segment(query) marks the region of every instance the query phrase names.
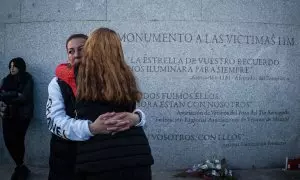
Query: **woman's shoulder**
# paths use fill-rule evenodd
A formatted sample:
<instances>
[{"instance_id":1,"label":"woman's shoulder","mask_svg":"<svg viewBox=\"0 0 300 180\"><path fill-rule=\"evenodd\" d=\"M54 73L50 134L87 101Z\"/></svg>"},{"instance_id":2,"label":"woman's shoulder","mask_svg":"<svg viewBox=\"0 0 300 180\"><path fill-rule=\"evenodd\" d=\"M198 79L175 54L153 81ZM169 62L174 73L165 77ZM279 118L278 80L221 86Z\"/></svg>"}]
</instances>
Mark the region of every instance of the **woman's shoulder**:
<instances>
[{"instance_id":1,"label":"woman's shoulder","mask_svg":"<svg viewBox=\"0 0 300 180\"><path fill-rule=\"evenodd\" d=\"M2 80L9 79L11 76L11 74L9 74L5 76Z\"/></svg>"},{"instance_id":2,"label":"woman's shoulder","mask_svg":"<svg viewBox=\"0 0 300 180\"><path fill-rule=\"evenodd\" d=\"M23 78L25 78L25 80L33 80L33 76L29 73L28 72L24 72L23 76L22 74Z\"/></svg>"},{"instance_id":3,"label":"woman's shoulder","mask_svg":"<svg viewBox=\"0 0 300 180\"><path fill-rule=\"evenodd\" d=\"M10 81L11 81L12 77L10 74L6 75L1 81L2 85L4 82L6 83Z\"/></svg>"},{"instance_id":4,"label":"woman's shoulder","mask_svg":"<svg viewBox=\"0 0 300 180\"><path fill-rule=\"evenodd\" d=\"M31 78L32 78L32 75L28 72L24 72L24 76Z\"/></svg>"}]
</instances>

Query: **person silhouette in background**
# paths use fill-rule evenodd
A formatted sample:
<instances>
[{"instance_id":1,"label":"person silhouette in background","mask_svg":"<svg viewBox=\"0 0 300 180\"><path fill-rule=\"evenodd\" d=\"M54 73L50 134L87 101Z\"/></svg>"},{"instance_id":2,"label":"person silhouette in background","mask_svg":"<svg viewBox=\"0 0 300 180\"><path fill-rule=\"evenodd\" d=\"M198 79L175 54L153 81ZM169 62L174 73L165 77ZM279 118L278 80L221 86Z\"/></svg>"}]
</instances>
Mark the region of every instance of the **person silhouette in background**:
<instances>
[{"instance_id":1,"label":"person silhouette in background","mask_svg":"<svg viewBox=\"0 0 300 180\"><path fill-rule=\"evenodd\" d=\"M10 155L14 161L16 165L16 167L11 177L11 180L23 180L27 179L30 171L24 164L25 145L24 144L26 132L29 126L31 118L32 118L34 105L33 104L33 81L32 77L26 70L26 66L25 62L21 57L17 57L12 59L9 63L9 68L10 72L2 81L0 88L0 97L2 114L3 124L3 133L4 141Z\"/></svg>"}]
</instances>

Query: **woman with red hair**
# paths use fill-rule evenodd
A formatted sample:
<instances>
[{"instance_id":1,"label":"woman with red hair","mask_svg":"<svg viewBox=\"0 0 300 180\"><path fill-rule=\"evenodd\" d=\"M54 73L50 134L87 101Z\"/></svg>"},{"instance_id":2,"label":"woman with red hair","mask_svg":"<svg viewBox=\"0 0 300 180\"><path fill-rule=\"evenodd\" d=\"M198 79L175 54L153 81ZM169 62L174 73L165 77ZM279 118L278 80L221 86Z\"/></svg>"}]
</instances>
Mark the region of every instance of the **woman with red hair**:
<instances>
[{"instance_id":1,"label":"woman with red hair","mask_svg":"<svg viewBox=\"0 0 300 180\"><path fill-rule=\"evenodd\" d=\"M77 71L77 80L76 111L79 119L96 119L98 116L107 112L133 112L136 106L136 102L141 100L142 94L138 88L134 75L130 68L125 62L121 42L118 35L112 30L107 28L99 28L90 35L84 46L84 54L83 59L79 64L75 71ZM134 126L129 129L118 133L111 133L103 131L103 134L98 134L86 141L78 142L76 160L76 171L78 179L91 180L98 179L113 180L117 179L144 180L151 180L151 167L153 160L148 140L142 128Z\"/></svg>"}]
</instances>

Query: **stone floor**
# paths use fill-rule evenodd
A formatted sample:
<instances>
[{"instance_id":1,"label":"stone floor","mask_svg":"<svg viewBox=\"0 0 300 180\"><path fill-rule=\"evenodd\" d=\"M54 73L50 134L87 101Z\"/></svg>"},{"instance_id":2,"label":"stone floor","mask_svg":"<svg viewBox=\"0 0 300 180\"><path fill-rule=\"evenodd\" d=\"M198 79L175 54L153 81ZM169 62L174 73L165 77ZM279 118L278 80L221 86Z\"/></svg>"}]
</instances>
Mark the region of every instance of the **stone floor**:
<instances>
[{"instance_id":1,"label":"stone floor","mask_svg":"<svg viewBox=\"0 0 300 180\"><path fill-rule=\"evenodd\" d=\"M281 170L282 169L259 169L257 170L235 170L233 171L238 180L300 180L300 171L289 172ZM173 175L177 173L174 171L154 171L153 174L153 180L194 180L198 178L174 178ZM30 176L29 180L47 180L47 178L48 168L44 168L28 167L30 168L32 172ZM3 165L1 166L0 167L0 179L3 180L9 180L11 174L13 170L13 167L8 165Z\"/></svg>"}]
</instances>

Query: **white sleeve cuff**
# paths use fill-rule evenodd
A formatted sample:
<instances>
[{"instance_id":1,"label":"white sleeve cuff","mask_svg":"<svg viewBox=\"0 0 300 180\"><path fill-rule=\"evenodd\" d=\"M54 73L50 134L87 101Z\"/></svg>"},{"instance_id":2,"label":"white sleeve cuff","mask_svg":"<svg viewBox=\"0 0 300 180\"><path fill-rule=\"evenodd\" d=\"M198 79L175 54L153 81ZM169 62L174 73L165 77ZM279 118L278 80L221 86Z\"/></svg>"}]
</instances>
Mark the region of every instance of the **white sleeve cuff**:
<instances>
[{"instance_id":1,"label":"white sleeve cuff","mask_svg":"<svg viewBox=\"0 0 300 180\"><path fill-rule=\"evenodd\" d=\"M86 123L85 130L87 134L91 137L92 136L94 136L94 134L92 134L89 128L89 124L90 124L93 122L89 120L88 119L88 123Z\"/></svg>"},{"instance_id":2,"label":"white sleeve cuff","mask_svg":"<svg viewBox=\"0 0 300 180\"><path fill-rule=\"evenodd\" d=\"M133 112L133 113L138 112L141 116L140 122L135 126L139 127L144 126L146 122L146 117L142 110L138 109L135 109Z\"/></svg>"}]
</instances>

